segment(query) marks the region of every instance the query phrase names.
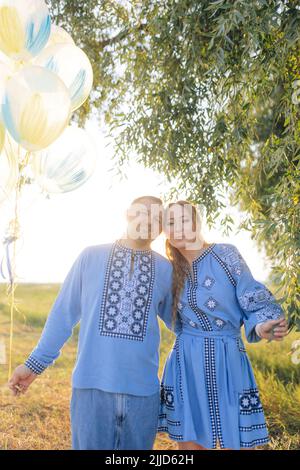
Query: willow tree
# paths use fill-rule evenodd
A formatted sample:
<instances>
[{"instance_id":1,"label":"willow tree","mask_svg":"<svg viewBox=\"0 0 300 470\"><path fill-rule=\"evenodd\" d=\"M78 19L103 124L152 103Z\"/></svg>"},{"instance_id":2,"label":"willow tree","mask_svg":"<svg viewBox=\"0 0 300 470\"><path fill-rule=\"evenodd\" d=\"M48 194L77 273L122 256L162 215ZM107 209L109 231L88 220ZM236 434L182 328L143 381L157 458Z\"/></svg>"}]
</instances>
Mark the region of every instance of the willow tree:
<instances>
[{"instance_id":1,"label":"willow tree","mask_svg":"<svg viewBox=\"0 0 300 470\"><path fill-rule=\"evenodd\" d=\"M130 155L135 155L138 161L167 175L171 182L176 181L173 194L184 191L191 200L206 205L208 223L212 223L216 216L225 213L224 194L247 214L242 224L266 251L273 264L273 275L292 323L300 327L300 290L297 278L299 263L299 211L300 81L300 13L299 0L142 0L65 1L49 0L49 5L57 22L71 33L78 44L85 49L92 61L95 75L94 93L76 118L82 122L92 113L98 112L99 119L104 119L109 133L114 136L116 152L116 164L122 165Z\"/></svg>"}]
</instances>

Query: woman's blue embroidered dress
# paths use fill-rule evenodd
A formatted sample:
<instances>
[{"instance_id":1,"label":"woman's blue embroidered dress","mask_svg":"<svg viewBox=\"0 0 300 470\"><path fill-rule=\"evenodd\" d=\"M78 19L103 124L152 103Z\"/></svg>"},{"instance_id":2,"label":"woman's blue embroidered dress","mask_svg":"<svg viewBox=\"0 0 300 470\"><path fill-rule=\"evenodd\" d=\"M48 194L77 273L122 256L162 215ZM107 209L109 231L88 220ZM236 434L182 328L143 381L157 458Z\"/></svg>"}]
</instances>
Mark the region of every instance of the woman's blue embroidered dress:
<instances>
[{"instance_id":1,"label":"woman's blue embroidered dress","mask_svg":"<svg viewBox=\"0 0 300 470\"><path fill-rule=\"evenodd\" d=\"M161 404L159 426L159 431L168 432L171 439L179 441L193 441L207 448L216 448L218 442L221 448L237 449L254 447L268 442L268 433L259 394L251 366L240 333L240 329L243 323L248 342L256 342L260 340L255 331L255 326L259 323L282 316L283 312L270 291L262 284L254 279L246 263L235 246L223 243L215 243L206 248L198 258L194 260L178 305L178 313L182 326L165 366L161 384Z\"/></svg>"}]
</instances>

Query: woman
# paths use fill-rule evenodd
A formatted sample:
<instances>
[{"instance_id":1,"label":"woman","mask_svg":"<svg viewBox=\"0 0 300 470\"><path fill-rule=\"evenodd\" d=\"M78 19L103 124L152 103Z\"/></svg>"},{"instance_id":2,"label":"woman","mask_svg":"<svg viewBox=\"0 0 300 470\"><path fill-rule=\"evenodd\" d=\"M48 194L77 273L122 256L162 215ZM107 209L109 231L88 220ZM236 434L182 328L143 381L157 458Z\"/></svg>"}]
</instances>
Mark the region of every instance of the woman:
<instances>
[{"instance_id":1,"label":"woman","mask_svg":"<svg viewBox=\"0 0 300 470\"><path fill-rule=\"evenodd\" d=\"M191 450L221 447L235 449L250 448L267 443L269 439L262 407L252 369L244 347L239 328L244 324L246 337L249 342L257 342L262 338L280 340L287 334L288 327L281 308L276 302L271 292L262 284L255 280L240 253L234 245L225 243L217 243L207 244L203 239L200 228L201 220L195 206L186 201L179 201L169 205L166 212L167 254L173 265L173 292L174 300L173 309L174 321L181 322L181 329L166 363L161 384L161 404L159 426L159 431L168 433L171 439L178 441L179 450Z\"/></svg>"}]
</instances>

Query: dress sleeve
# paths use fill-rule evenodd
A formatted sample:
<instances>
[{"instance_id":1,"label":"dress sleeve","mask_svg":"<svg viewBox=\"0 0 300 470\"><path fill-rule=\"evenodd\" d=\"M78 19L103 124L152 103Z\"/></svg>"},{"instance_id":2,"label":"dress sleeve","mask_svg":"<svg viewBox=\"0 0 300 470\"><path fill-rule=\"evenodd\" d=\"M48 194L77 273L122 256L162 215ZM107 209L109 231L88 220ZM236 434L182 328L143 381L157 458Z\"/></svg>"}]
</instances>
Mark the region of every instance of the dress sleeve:
<instances>
[{"instance_id":1,"label":"dress sleeve","mask_svg":"<svg viewBox=\"0 0 300 470\"><path fill-rule=\"evenodd\" d=\"M40 374L50 365L55 361L60 354L60 350L72 333L73 329L80 320L81 314L81 302L82 272L83 262L85 258L87 249L84 249L79 255L73 264L64 281L53 305L47 319L39 341L37 345L25 362L25 365L36 374Z\"/></svg>"},{"instance_id":2,"label":"dress sleeve","mask_svg":"<svg viewBox=\"0 0 300 470\"><path fill-rule=\"evenodd\" d=\"M237 299L243 315L243 321L248 342L257 342L261 339L257 334L255 330L256 325L270 320L274 320L284 316L283 310L276 300L271 291L263 284L254 278L246 262L236 247L228 244L227 260L229 265L229 268L235 282L236 294Z\"/></svg>"}]
</instances>

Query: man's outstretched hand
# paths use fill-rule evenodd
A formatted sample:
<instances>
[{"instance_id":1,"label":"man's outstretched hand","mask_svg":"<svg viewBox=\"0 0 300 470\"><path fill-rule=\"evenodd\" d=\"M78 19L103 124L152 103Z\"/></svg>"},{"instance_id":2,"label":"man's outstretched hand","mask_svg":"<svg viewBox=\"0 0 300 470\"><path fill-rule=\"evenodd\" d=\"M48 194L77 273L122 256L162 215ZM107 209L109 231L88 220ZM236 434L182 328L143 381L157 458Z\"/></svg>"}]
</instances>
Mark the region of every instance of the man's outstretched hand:
<instances>
[{"instance_id":1,"label":"man's outstretched hand","mask_svg":"<svg viewBox=\"0 0 300 470\"><path fill-rule=\"evenodd\" d=\"M22 364L15 369L10 380L9 379L8 385L14 396L17 396L23 393L25 393L31 384L38 376L38 375L33 372L26 366Z\"/></svg>"}]
</instances>

